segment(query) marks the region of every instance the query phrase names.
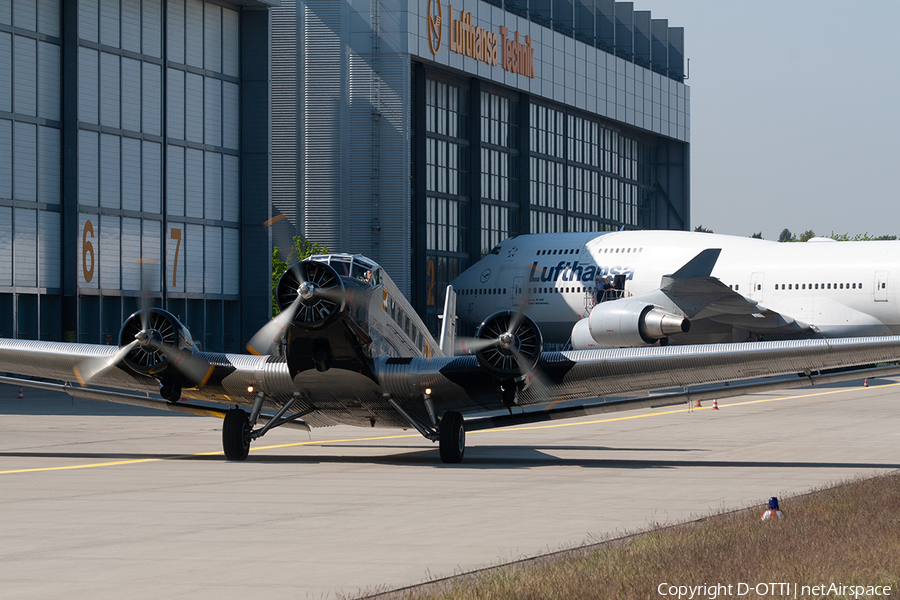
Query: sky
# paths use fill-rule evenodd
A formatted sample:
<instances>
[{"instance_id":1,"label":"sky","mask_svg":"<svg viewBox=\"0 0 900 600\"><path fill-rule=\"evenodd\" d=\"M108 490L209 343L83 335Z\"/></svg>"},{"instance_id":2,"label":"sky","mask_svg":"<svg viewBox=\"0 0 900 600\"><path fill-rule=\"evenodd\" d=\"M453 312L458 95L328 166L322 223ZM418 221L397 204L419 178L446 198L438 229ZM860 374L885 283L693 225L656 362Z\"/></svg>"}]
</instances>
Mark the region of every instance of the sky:
<instances>
[{"instance_id":1,"label":"sky","mask_svg":"<svg viewBox=\"0 0 900 600\"><path fill-rule=\"evenodd\" d=\"M635 0L635 10L651 10L653 18L667 18L670 27L685 27L685 55L690 61L689 80L691 104L691 228L701 225L718 233L747 236L760 231L765 239L776 239L785 227L798 234L811 229L819 235L840 234L900 235L900 1L884 0L863 3L829 0Z\"/></svg>"}]
</instances>

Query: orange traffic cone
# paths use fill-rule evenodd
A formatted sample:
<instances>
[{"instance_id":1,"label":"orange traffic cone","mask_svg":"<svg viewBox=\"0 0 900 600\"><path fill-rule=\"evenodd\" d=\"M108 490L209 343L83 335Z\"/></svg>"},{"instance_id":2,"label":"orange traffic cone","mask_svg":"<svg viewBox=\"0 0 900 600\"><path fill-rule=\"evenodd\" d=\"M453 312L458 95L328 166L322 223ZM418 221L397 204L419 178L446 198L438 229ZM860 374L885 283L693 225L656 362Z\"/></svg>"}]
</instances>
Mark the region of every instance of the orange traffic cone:
<instances>
[{"instance_id":1,"label":"orange traffic cone","mask_svg":"<svg viewBox=\"0 0 900 600\"><path fill-rule=\"evenodd\" d=\"M868 381L867 377L864 381L864 387L869 387Z\"/></svg>"},{"instance_id":2,"label":"orange traffic cone","mask_svg":"<svg viewBox=\"0 0 900 600\"><path fill-rule=\"evenodd\" d=\"M17 399L24 399L24 396L23 389L20 385L18 392Z\"/></svg>"},{"instance_id":3,"label":"orange traffic cone","mask_svg":"<svg viewBox=\"0 0 900 600\"><path fill-rule=\"evenodd\" d=\"M712 410L719 410L716 399L713 400Z\"/></svg>"},{"instance_id":4,"label":"orange traffic cone","mask_svg":"<svg viewBox=\"0 0 900 600\"><path fill-rule=\"evenodd\" d=\"M695 402L694 407L697 408L702 407L701 402L698 398Z\"/></svg>"}]
</instances>

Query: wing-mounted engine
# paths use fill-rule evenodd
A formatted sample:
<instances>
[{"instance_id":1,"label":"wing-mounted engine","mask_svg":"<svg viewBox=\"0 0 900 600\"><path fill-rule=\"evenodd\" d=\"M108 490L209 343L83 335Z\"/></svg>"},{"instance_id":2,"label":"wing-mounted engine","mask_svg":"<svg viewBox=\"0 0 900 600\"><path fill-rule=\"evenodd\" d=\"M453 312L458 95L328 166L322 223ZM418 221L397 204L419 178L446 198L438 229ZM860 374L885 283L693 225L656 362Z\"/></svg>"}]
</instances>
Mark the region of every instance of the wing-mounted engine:
<instances>
[{"instance_id":1,"label":"wing-mounted engine","mask_svg":"<svg viewBox=\"0 0 900 600\"><path fill-rule=\"evenodd\" d=\"M583 350L604 347L637 347L668 343L668 336L689 332L691 322L683 316L672 314L650 304L633 300L622 299L598 304L593 307L588 318L578 322L572 330L572 347L577 350Z\"/></svg>"},{"instance_id":2,"label":"wing-mounted engine","mask_svg":"<svg viewBox=\"0 0 900 600\"><path fill-rule=\"evenodd\" d=\"M192 337L188 329L172 314L159 308L149 308L146 315L141 311L136 312L126 319L119 333L119 346L124 347L137 342L131 350L123 357L122 362L129 368L138 373L154 376L161 374L170 366L168 355L162 347L193 352L194 346Z\"/></svg>"},{"instance_id":3,"label":"wing-mounted engine","mask_svg":"<svg viewBox=\"0 0 900 600\"><path fill-rule=\"evenodd\" d=\"M279 309L292 315L290 320L291 324L306 329L317 329L328 325L344 310L346 293L343 281L336 271L326 263L309 260L300 263L285 271L276 286L276 302Z\"/></svg>"},{"instance_id":4,"label":"wing-mounted engine","mask_svg":"<svg viewBox=\"0 0 900 600\"><path fill-rule=\"evenodd\" d=\"M542 336L535 322L522 313L513 311L500 311L488 317L479 327L476 333L477 347L475 354L478 361L490 374L504 381L519 381L525 378L535 367L542 351Z\"/></svg>"},{"instance_id":5,"label":"wing-mounted engine","mask_svg":"<svg viewBox=\"0 0 900 600\"><path fill-rule=\"evenodd\" d=\"M194 355L194 343L188 330L174 315L162 309L146 306L126 319L119 333L119 348L114 354L86 359L73 368L74 375L82 386L86 386L94 379L116 367L155 378L160 383L160 396L172 402L180 400L182 387L202 387L209 379L215 367L208 362Z\"/></svg>"},{"instance_id":6,"label":"wing-mounted engine","mask_svg":"<svg viewBox=\"0 0 900 600\"><path fill-rule=\"evenodd\" d=\"M165 399L173 402L180 399L182 388L204 385L213 371L212 365L194 356L194 342L188 329L173 314L158 308L146 308L131 315L124 323L119 334L119 340L121 364L137 373L153 377L160 382L160 395Z\"/></svg>"}]
</instances>

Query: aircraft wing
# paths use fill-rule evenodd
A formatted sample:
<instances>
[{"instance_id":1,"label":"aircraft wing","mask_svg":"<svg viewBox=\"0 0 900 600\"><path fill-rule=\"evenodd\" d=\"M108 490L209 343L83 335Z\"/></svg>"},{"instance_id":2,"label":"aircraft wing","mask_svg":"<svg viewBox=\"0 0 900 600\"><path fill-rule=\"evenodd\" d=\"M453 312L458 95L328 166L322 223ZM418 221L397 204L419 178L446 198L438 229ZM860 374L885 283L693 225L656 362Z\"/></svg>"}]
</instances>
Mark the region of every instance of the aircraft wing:
<instances>
[{"instance_id":1,"label":"aircraft wing","mask_svg":"<svg viewBox=\"0 0 900 600\"><path fill-rule=\"evenodd\" d=\"M44 380L57 380L77 389L111 388L146 395L160 393L161 379L165 379L165 370L147 374L135 372L120 361L97 373L85 387L80 386L75 371L88 361L113 358L119 348L114 346L5 339L0 339L0 371L30 378L39 378L35 385ZM295 390L283 359L267 356L195 352L193 358L211 366L212 372L205 383L196 382L188 388L188 382L184 382L183 397L235 405L251 405L255 395L253 391L265 387L273 397L290 397ZM33 383L27 379L22 381L23 386Z\"/></svg>"},{"instance_id":2,"label":"aircraft wing","mask_svg":"<svg viewBox=\"0 0 900 600\"><path fill-rule=\"evenodd\" d=\"M380 358L374 362L375 383L338 368L333 373L301 374L292 379L283 358L234 354L195 353L215 367L207 384L184 390L183 400L200 400L230 405L250 406L259 392L266 395L269 407L278 408L300 393L317 409L308 412L311 426L345 422L365 424L340 417L356 406L361 414L392 413L388 395L417 419L428 421L423 399L427 388L438 414L453 410L466 414L561 400L587 400L660 388L679 387L788 374L813 374L830 369L863 366L900 360L900 336L877 337L614 349L542 353L534 366L524 377L517 366L506 375L486 369L475 355L434 358ZM155 395L159 386L157 380L114 366L84 389L76 385L72 370L86 359L113 356L116 347L0 339L0 371L68 382L73 395L129 404L131 398ZM395 413L384 425L402 426L407 423ZM139 396L102 391L98 387L137 392ZM40 382L6 379L20 384L42 386ZM510 385L511 394L503 398L503 385Z\"/></svg>"},{"instance_id":3,"label":"aircraft wing","mask_svg":"<svg viewBox=\"0 0 900 600\"><path fill-rule=\"evenodd\" d=\"M378 363L378 370L382 375L384 388L396 398L412 404L421 402L424 389L431 389L431 397L437 407L467 413L496 409L511 405L525 406L549 402L593 399L655 389L677 387L681 388L718 382L733 382L761 377L794 374L812 375L830 369L862 366L894 361L900 358L900 337L848 338L833 340L791 340L785 341L593 350L543 353L529 377L519 384L511 403L503 404L498 391L502 380L488 373L474 356L436 359L415 359L401 363L386 358Z\"/></svg>"},{"instance_id":4,"label":"aircraft wing","mask_svg":"<svg viewBox=\"0 0 900 600\"><path fill-rule=\"evenodd\" d=\"M733 290L710 275L721 249L706 249L673 274L664 276L659 289L645 294L631 297L631 299L671 309L676 308L693 322L705 319L761 335L776 335L786 337L797 337L814 332L809 325L761 305L756 301Z\"/></svg>"},{"instance_id":5,"label":"aircraft wing","mask_svg":"<svg viewBox=\"0 0 900 600\"><path fill-rule=\"evenodd\" d=\"M676 279L665 276L662 287L656 292L651 292L647 300L653 301L653 295L662 295L668 302L660 300L660 304L670 303L675 306L693 321L706 319L760 334L798 335L811 332L810 326L791 317L769 309L761 305L756 301L731 289L716 278L708 277L685 279ZM642 300L642 295L633 299Z\"/></svg>"}]
</instances>

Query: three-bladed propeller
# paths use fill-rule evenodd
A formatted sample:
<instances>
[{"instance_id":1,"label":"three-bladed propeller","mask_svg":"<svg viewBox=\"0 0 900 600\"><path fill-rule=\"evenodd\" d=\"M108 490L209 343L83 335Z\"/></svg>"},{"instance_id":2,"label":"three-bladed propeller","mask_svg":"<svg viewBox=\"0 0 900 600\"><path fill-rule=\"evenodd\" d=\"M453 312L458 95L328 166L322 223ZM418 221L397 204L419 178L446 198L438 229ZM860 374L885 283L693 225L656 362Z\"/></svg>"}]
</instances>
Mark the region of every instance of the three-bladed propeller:
<instances>
[{"instance_id":1,"label":"three-bladed propeller","mask_svg":"<svg viewBox=\"0 0 900 600\"><path fill-rule=\"evenodd\" d=\"M542 350L542 337L536 324L525 313L530 305L529 299L522 297L516 310L501 311L488 317L477 330L475 338L457 338L456 354L474 353L480 364L487 370L502 381L501 388L513 398L514 390L530 389L532 394L552 400L552 394L543 374L537 366Z\"/></svg>"},{"instance_id":2,"label":"three-bladed propeller","mask_svg":"<svg viewBox=\"0 0 900 600\"><path fill-rule=\"evenodd\" d=\"M214 370L213 365L197 357L189 350L178 347L181 335L179 329L183 327L171 314L151 306L152 298L148 291L152 286L153 272L144 265L156 263L151 260L140 260L142 275L141 309L127 320L120 335L120 343L125 343L111 356L86 359L73 368L73 372L80 385L85 387L96 377L123 362L134 370L153 376L161 374L164 370L173 369L178 375L165 378L170 381L175 381L178 388L183 383L193 386L204 386ZM139 326L135 320L136 316L139 320Z\"/></svg>"},{"instance_id":3,"label":"three-bladed propeller","mask_svg":"<svg viewBox=\"0 0 900 600\"><path fill-rule=\"evenodd\" d=\"M339 275L327 264L314 261L305 261L293 265L284 273L276 286L276 303L282 309L280 313L261 328L246 345L247 350L253 354L260 355L272 354L277 348L282 336L291 323L314 329L322 326L344 308L345 304L350 298L350 292L346 290Z\"/></svg>"}]
</instances>

